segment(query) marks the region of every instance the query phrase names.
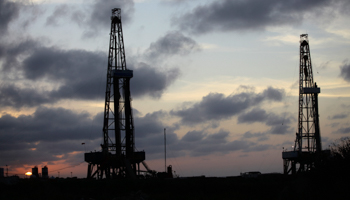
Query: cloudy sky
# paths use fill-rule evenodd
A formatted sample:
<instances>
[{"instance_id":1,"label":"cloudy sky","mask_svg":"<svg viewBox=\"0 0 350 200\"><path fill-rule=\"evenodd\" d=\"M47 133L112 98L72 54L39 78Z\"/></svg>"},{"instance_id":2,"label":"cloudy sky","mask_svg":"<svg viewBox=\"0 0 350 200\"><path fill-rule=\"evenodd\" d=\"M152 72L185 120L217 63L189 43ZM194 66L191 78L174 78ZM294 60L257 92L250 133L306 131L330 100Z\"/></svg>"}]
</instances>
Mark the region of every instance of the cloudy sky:
<instances>
[{"instance_id":1,"label":"cloudy sky","mask_svg":"<svg viewBox=\"0 0 350 200\"><path fill-rule=\"evenodd\" d=\"M315 80L321 89L319 100L320 123L323 148L327 147L338 138L350 136L350 2L346 0L244 0L103 0L0 0L0 167L9 166L9 173L22 175L36 165L40 168L47 165L50 175L73 176L85 177L88 168L83 157L85 151L99 151L102 140L102 127L111 9L121 8L127 68L135 71L130 85L135 126L136 149L146 151L146 161L151 168L158 171L164 170L163 131L166 127L167 141L167 161L180 176L233 176L245 171L282 172L282 148L291 150L294 144L298 112L299 35L309 33L311 56Z\"/></svg>"}]
</instances>

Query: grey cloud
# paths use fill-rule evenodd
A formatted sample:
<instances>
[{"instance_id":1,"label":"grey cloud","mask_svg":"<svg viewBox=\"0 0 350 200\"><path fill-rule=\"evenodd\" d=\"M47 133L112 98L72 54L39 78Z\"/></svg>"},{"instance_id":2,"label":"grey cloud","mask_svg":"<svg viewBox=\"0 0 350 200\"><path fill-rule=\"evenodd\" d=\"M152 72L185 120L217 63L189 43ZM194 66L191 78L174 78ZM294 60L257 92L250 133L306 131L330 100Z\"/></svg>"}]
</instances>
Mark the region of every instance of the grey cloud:
<instances>
[{"instance_id":1,"label":"grey cloud","mask_svg":"<svg viewBox=\"0 0 350 200\"><path fill-rule=\"evenodd\" d=\"M33 50L37 49L40 44L39 42L31 39L28 39L24 41L10 43L2 42L0 46L0 58L3 62L2 67L1 65L1 70L5 72L5 73L14 72L14 73L18 72L19 68L21 64L21 60L19 58L30 56Z\"/></svg>"},{"instance_id":2,"label":"grey cloud","mask_svg":"<svg viewBox=\"0 0 350 200\"><path fill-rule=\"evenodd\" d=\"M152 113L147 113L146 115L142 117L136 116L134 118L136 134L138 138L143 138L148 137L152 135L161 135L163 134L164 124L160 120L168 114L163 111L157 111Z\"/></svg>"},{"instance_id":3,"label":"grey cloud","mask_svg":"<svg viewBox=\"0 0 350 200\"><path fill-rule=\"evenodd\" d=\"M205 122L210 121L218 121L224 119L228 119L235 115L239 114L249 108L258 105L264 101L268 100L275 101L280 101L284 90L275 89L270 87L269 88L258 94L251 92L243 92L226 97L222 94L218 93L212 93L202 98L202 100L188 108L184 108L179 110L172 110L170 114L181 117L182 123L187 124L193 124ZM277 94L282 93L279 95Z\"/></svg>"},{"instance_id":4,"label":"grey cloud","mask_svg":"<svg viewBox=\"0 0 350 200\"><path fill-rule=\"evenodd\" d=\"M272 148L274 146L266 144L261 144L259 145L255 145L248 149L246 149L242 152L254 152L258 151L258 152L267 150Z\"/></svg>"},{"instance_id":5,"label":"grey cloud","mask_svg":"<svg viewBox=\"0 0 350 200\"><path fill-rule=\"evenodd\" d=\"M257 138L258 141L264 141L268 139L267 133L252 133L249 131L245 133L244 134L242 138L244 139Z\"/></svg>"},{"instance_id":6,"label":"grey cloud","mask_svg":"<svg viewBox=\"0 0 350 200\"><path fill-rule=\"evenodd\" d=\"M256 144L258 143L248 141L243 138L243 140L228 141L229 132L224 130L220 130L217 132L209 134L204 130L194 130L187 132L180 140L174 132L176 130L172 128L168 129L167 127L167 148L172 152L171 156L178 155L187 156L185 155L194 156L200 156L214 154L225 154L234 151L243 151L247 152L258 151L264 151L271 146L262 145ZM147 157L154 159L163 157L164 139L163 133L159 130L157 134L150 134L145 137L141 138L136 138L137 142L137 148L142 147L140 148L147 152ZM153 123L150 123L150 127Z\"/></svg>"},{"instance_id":7,"label":"grey cloud","mask_svg":"<svg viewBox=\"0 0 350 200\"><path fill-rule=\"evenodd\" d=\"M208 155L212 154L217 153L225 154L234 151L262 151L262 149L258 149L256 143L244 140L240 140L228 141L227 139L229 132L222 130L213 134L206 134L204 130L198 131L191 131L186 134L179 142L176 146L177 150L181 152L181 151L192 156L199 156ZM188 144L190 141L190 145Z\"/></svg>"},{"instance_id":8,"label":"grey cloud","mask_svg":"<svg viewBox=\"0 0 350 200\"><path fill-rule=\"evenodd\" d=\"M271 127L270 133L273 134L285 134L291 131L290 126L291 122L295 120L294 119L291 115L287 113L283 113L282 115L277 115L273 113L268 113L264 110L259 108L255 108L250 111L239 115L238 119L238 123L254 123L256 122L265 123L266 125Z\"/></svg>"},{"instance_id":9,"label":"grey cloud","mask_svg":"<svg viewBox=\"0 0 350 200\"><path fill-rule=\"evenodd\" d=\"M170 84L171 85L180 75L180 71L178 68L174 68L167 70L163 70L152 67L145 63L139 63L134 66L134 77L131 81L131 90L132 96L138 97L147 96L157 99L159 99Z\"/></svg>"},{"instance_id":10,"label":"grey cloud","mask_svg":"<svg viewBox=\"0 0 350 200\"><path fill-rule=\"evenodd\" d=\"M55 156L60 155L68 156L69 152L82 151L81 143L83 142L90 141L94 143L100 138L101 134L102 115L91 116L89 113L76 113L70 110L59 108L54 108L40 107L31 115L21 115L17 117L7 114L0 117L0 159L10 165L19 165L24 164L37 165L38 163L58 160L63 159Z\"/></svg>"},{"instance_id":11,"label":"grey cloud","mask_svg":"<svg viewBox=\"0 0 350 200\"><path fill-rule=\"evenodd\" d=\"M216 144L222 143L223 142L227 140L225 139L229 136L229 132L222 130L221 130L217 133L208 135L207 138L207 140Z\"/></svg>"},{"instance_id":12,"label":"grey cloud","mask_svg":"<svg viewBox=\"0 0 350 200\"><path fill-rule=\"evenodd\" d=\"M45 25L50 26L54 26L59 25L58 21L64 18L69 19L85 29L82 37L89 38L94 37L98 35L102 31L108 32L110 28L111 20L110 21L111 14L111 10L115 8L121 8L122 23L125 24L129 23L131 21L134 11L134 0L121 0L117 1L113 0L106 0L102 1L98 0L94 0L85 8L79 8L72 6L68 7L66 4L56 6L52 14L47 17Z\"/></svg>"},{"instance_id":13,"label":"grey cloud","mask_svg":"<svg viewBox=\"0 0 350 200\"><path fill-rule=\"evenodd\" d=\"M340 67L341 71L340 75L345 81L350 82L350 63L345 63L341 66Z\"/></svg>"},{"instance_id":14,"label":"grey cloud","mask_svg":"<svg viewBox=\"0 0 350 200\"><path fill-rule=\"evenodd\" d=\"M134 115L135 129L135 142L137 150L145 150L147 158L156 158L163 157L164 147L164 128L166 128L166 138L167 146L176 145L179 140L177 135L174 131L179 128L175 126L166 126L163 122L164 118L166 118L169 114L161 110L156 112L148 113L143 116L135 109L133 109L136 115Z\"/></svg>"},{"instance_id":15,"label":"grey cloud","mask_svg":"<svg viewBox=\"0 0 350 200\"><path fill-rule=\"evenodd\" d=\"M17 18L19 15L20 8L22 3L5 0L0 0L0 34L2 34L3 35L7 33L8 26L10 22Z\"/></svg>"},{"instance_id":16,"label":"grey cloud","mask_svg":"<svg viewBox=\"0 0 350 200\"><path fill-rule=\"evenodd\" d=\"M72 21L76 23L80 26L84 25L84 21L86 17L86 13L80 10L76 10L72 12L70 18Z\"/></svg>"},{"instance_id":17,"label":"grey cloud","mask_svg":"<svg viewBox=\"0 0 350 200\"><path fill-rule=\"evenodd\" d=\"M265 110L258 108L256 108L251 111L240 115L238 118L238 123L250 123L259 122L263 122L267 120L268 116L267 112Z\"/></svg>"},{"instance_id":18,"label":"grey cloud","mask_svg":"<svg viewBox=\"0 0 350 200\"><path fill-rule=\"evenodd\" d=\"M268 100L277 101L282 101L282 100L285 95L285 91L283 89L279 89L271 87L268 87L267 89L263 91L263 96L265 96Z\"/></svg>"},{"instance_id":19,"label":"grey cloud","mask_svg":"<svg viewBox=\"0 0 350 200\"><path fill-rule=\"evenodd\" d=\"M191 1L189 0L167 0L160 2L166 5L170 5L170 6L183 4ZM190 0L193 1L195 0Z\"/></svg>"},{"instance_id":20,"label":"grey cloud","mask_svg":"<svg viewBox=\"0 0 350 200\"><path fill-rule=\"evenodd\" d=\"M1 48L0 59L4 61L2 69L3 80L14 77L23 79L32 83L45 82L56 85L54 89L46 88L35 88L29 85L23 86L18 85L9 82L4 84L0 87L0 105L5 106L11 106L16 108L37 106L44 103L55 103L63 99L71 99L94 100L104 98L106 70L107 66L107 55L101 52L97 52L81 50L65 50L53 46L49 47L42 46L41 42L30 39L14 45L4 45L7 47ZM134 77L131 81L131 93L132 97L138 97L149 96L156 99L161 97L166 88L174 82L180 74L179 69L175 68L164 70L153 68L144 63L138 63L134 68ZM23 61L19 58L26 57Z\"/></svg>"},{"instance_id":21,"label":"grey cloud","mask_svg":"<svg viewBox=\"0 0 350 200\"><path fill-rule=\"evenodd\" d=\"M177 31L175 32L170 32L168 33L164 36L160 38L155 42L150 44L150 47L146 50L145 54L148 58L153 60L154 59L156 60L162 58L166 56L181 55L181 56L186 55L190 54L188 53L199 51L201 48L193 39L185 36L181 33Z\"/></svg>"},{"instance_id":22,"label":"grey cloud","mask_svg":"<svg viewBox=\"0 0 350 200\"><path fill-rule=\"evenodd\" d=\"M44 92L40 92L37 90L33 88L27 88L25 89L12 85L5 84L5 85L0 86L0 105L4 107L12 107L16 109L18 109L22 107L31 107L36 106L47 103L53 103L57 101L57 100L50 97Z\"/></svg>"},{"instance_id":23,"label":"grey cloud","mask_svg":"<svg viewBox=\"0 0 350 200\"><path fill-rule=\"evenodd\" d=\"M85 79L88 79L99 74L101 75L107 61L104 54L100 52L91 52L83 50L63 50L58 48L52 47L40 47L35 50L28 58L23 61L23 66L24 76L28 79L32 80L36 80L46 78L52 81L68 81L71 83L82 81Z\"/></svg>"},{"instance_id":24,"label":"grey cloud","mask_svg":"<svg viewBox=\"0 0 350 200\"><path fill-rule=\"evenodd\" d=\"M191 131L187 133L182 137L182 139L181 140L185 142L197 142L201 140L205 137L205 134L201 131Z\"/></svg>"},{"instance_id":25,"label":"grey cloud","mask_svg":"<svg viewBox=\"0 0 350 200\"><path fill-rule=\"evenodd\" d=\"M348 117L348 114L336 114L332 116L328 116L328 119L334 120L337 119L344 119Z\"/></svg>"},{"instance_id":26,"label":"grey cloud","mask_svg":"<svg viewBox=\"0 0 350 200\"><path fill-rule=\"evenodd\" d=\"M221 1L214 1L208 4L199 6L195 8L191 11L173 19L173 24L177 26L182 30L188 31L197 34L203 34L218 31L260 31L265 29L270 26L292 25L293 26L299 25L306 17L315 16L320 17L324 16L329 18L329 12L332 12L337 9L349 8L349 2L344 0L335 0L331 1L327 0L312 0L308 1L296 0L289 0L285 1L271 0L264 1L256 0L237 1L227 0Z\"/></svg>"},{"instance_id":27,"label":"grey cloud","mask_svg":"<svg viewBox=\"0 0 350 200\"><path fill-rule=\"evenodd\" d=\"M345 128L341 128L336 131L336 133L346 134L350 133L350 127L343 127Z\"/></svg>"},{"instance_id":28,"label":"grey cloud","mask_svg":"<svg viewBox=\"0 0 350 200\"><path fill-rule=\"evenodd\" d=\"M227 139L229 132L221 130L219 132L212 134L208 134L202 130L195 130L187 132L180 140L175 132L179 128L176 126L168 126L166 129L166 133L167 149L172 152L172 153L167 156L171 157L178 155L187 155L194 156L207 155L218 152L224 152L224 146L228 145ZM163 124L162 120L166 114L162 111L158 111L156 112L147 114L143 117L139 118L135 118L136 136L136 143L137 149L141 150L145 150L147 158L156 159L161 158L165 155L163 154L164 148L164 131L165 124ZM241 150L241 147L237 148ZM242 148L244 147L242 144Z\"/></svg>"},{"instance_id":29,"label":"grey cloud","mask_svg":"<svg viewBox=\"0 0 350 200\"><path fill-rule=\"evenodd\" d=\"M273 126L272 127L269 131L269 133L274 134L281 135L293 133L293 128L292 128L288 125L284 124L281 124Z\"/></svg>"},{"instance_id":30,"label":"grey cloud","mask_svg":"<svg viewBox=\"0 0 350 200\"><path fill-rule=\"evenodd\" d=\"M16 118L10 115L4 115L0 118L1 136L4 140L0 141L9 141L9 139L14 138L13 142L20 141L24 141L30 143L44 141L76 140L83 139L87 137L86 133L91 129L100 132L100 123L95 119L91 119L91 116L87 113L75 113L70 110L59 108L52 108L40 107L31 115L22 115Z\"/></svg>"},{"instance_id":31,"label":"grey cloud","mask_svg":"<svg viewBox=\"0 0 350 200\"><path fill-rule=\"evenodd\" d=\"M126 24L131 21L132 16L134 12L134 1L132 0L121 0L117 1L113 0L106 0L102 1L98 0L94 0L94 2L92 6L92 9L91 14L86 22L87 22L88 27L92 30L88 30L85 34L85 37L91 37L96 36L97 32L98 34L101 29L108 31L109 30L111 21L110 20L111 14L111 10L114 8L121 8L121 12L122 22L124 24ZM83 15L76 15L78 13L75 13L75 15L80 17Z\"/></svg>"},{"instance_id":32,"label":"grey cloud","mask_svg":"<svg viewBox=\"0 0 350 200\"><path fill-rule=\"evenodd\" d=\"M67 16L70 11L68 6L65 4L57 6L56 7L54 11L46 20L45 26L54 26L58 25L58 19L62 17Z\"/></svg>"}]
</instances>

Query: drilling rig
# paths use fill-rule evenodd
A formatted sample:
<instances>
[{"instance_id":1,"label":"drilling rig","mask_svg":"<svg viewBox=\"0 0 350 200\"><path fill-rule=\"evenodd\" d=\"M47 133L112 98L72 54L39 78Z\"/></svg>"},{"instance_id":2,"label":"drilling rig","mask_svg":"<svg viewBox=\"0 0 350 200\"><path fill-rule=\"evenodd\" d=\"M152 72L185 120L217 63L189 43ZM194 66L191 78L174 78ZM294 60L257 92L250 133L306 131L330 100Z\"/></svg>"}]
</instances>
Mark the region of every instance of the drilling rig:
<instances>
[{"instance_id":1,"label":"drilling rig","mask_svg":"<svg viewBox=\"0 0 350 200\"><path fill-rule=\"evenodd\" d=\"M327 151L322 151L319 120L318 103L318 94L320 93L320 89L314 81L313 76L308 34L302 34L300 37L300 45L299 76L299 104L298 127L293 151L286 151L282 152L282 156L284 164L284 174L294 174L309 171L317 167L321 161L323 156Z\"/></svg>"},{"instance_id":2,"label":"drilling rig","mask_svg":"<svg viewBox=\"0 0 350 200\"><path fill-rule=\"evenodd\" d=\"M143 172L150 172L145 162L145 151L135 151L134 132L134 126L132 112L130 92L130 80L133 76L133 71L127 69L126 65L124 45L121 18L121 9L115 8L112 10L108 60L106 89L105 98L104 116L103 127L103 144L101 144L102 152L95 152L85 153L85 160L88 164L87 178L107 179L114 178L129 178L134 179ZM140 163L143 164L147 171L140 171Z\"/></svg>"},{"instance_id":3,"label":"drilling rig","mask_svg":"<svg viewBox=\"0 0 350 200\"><path fill-rule=\"evenodd\" d=\"M313 79L310 50L308 34L302 34L300 37L300 44L299 75L299 104L298 127L298 132L297 132L293 151L286 151L282 152L284 174L295 174L312 170L318 167L324 158L330 154L330 150L322 150L318 106L318 95L321 91L321 90Z\"/></svg>"}]
</instances>

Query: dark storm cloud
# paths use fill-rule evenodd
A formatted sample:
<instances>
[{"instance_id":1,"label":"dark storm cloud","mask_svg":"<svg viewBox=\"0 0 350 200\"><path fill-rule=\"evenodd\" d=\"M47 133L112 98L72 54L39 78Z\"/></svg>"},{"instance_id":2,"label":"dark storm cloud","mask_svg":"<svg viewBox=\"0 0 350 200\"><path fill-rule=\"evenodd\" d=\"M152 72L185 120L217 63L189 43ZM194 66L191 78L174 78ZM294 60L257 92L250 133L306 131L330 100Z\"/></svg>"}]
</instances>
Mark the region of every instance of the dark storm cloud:
<instances>
[{"instance_id":1,"label":"dark storm cloud","mask_svg":"<svg viewBox=\"0 0 350 200\"><path fill-rule=\"evenodd\" d=\"M157 59L164 58L165 56L182 55L180 56L188 55L189 53L198 51L201 49L199 45L191 38L185 36L181 33L177 31L175 32L170 32L168 33L164 36L160 38L155 42L151 43L149 48L146 50L145 55L150 59Z\"/></svg>"},{"instance_id":2,"label":"dark storm cloud","mask_svg":"<svg viewBox=\"0 0 350 200\"><path fill-rule=\"evenodd\" d=\"M31 115L22 115L15 117L8 114L3 115L0 119L0 159L10 165L29 164L39 164L37 163L52 161L62 159L55 156L59 155L63 155L67 156L68 153L75 151L82 151L81 142L83 141L100 139L101 133L102 115L91 116L89 113L76 113L70 110L59 108L54 108L40 107Z\"/></svg>"},{"instance_id":3,"label":"dark storm cloud","mask_svg":"<svg viewBox=\"0 0 350 200\"><path fill-rule=\"evenodd\" d=\"M284 94L284 90L277 89L270 87L269 88L258 94L251 92L243 92L225 97L224 94L216 93L211 93L203 98L200 102L196 103L190 107L177 110L173 110L169 113L176 116L178 116L181 118L181 122L187 124L193 124L205 122L210 121L218 121L224 119L228 119L235 115L239 114L249 108L260 104L264 101L281 101Z\"/></svg>"},{"instance_id":4,"label":"dark storm cloud","mask_svg":"<svg viewBox=\"0 0 350 200\"><path fill-rule=\"evenodd\" d=\"M340 67L341 71L340 75L345 81L350 82L350 63L345 63Z\"/></svg>"},{"instance_id":5,"label":"dark storm cloud","mask_svg":"<svg viewBox=\"0 0 350 200\"><path fill-rule=\"evenodd\" d=\"M145 63L138 63L133 67L134 73L134 77L131 81L131 88L132 96L137 97L148 96L156 99L160 98L169 85L171 85L180 75L180 71L178 68L174 68L167 70L160 70L162 69L152 67Z\"/></svg>"},{"instance_id":6,"label":"dark storm cloud","mask_svg":"<svg viewBox=\"0 0 350 200\"><path fill-rule=\"evenodd\" d=\"M21 3L9 1L7 0L0 0L0 34L4 35L5 33L6 35L8 28L8 24L9 26L10 22L17 18L19 16L20 6L21 8Z\"/></svg>"},{"instance_id":7,"label":"dark storm cloud","mask_svg":"<svg viewBox=\"0 0 350 200\"><path fill-rule=\"evenodd\" d=\"M197 34L202 34L210 32L223 31L247 31L251 30L255 31L264 30L270 26L293 25L300 25L307 16L314 15L318 17L325 17L329 18L329 13L337 9L341 9L348 8L349 2L344 0L311 0L307 1L297 0L287 0L283 1L275 0L267 0L263 1L257 0L247 0L243 1L233 0L223 0L221 1L214 1L208 4L199 6L195 8L191 11L173 19L173 24L177 26L182 30L188 31Z\"/></svg>"}]
</instances>

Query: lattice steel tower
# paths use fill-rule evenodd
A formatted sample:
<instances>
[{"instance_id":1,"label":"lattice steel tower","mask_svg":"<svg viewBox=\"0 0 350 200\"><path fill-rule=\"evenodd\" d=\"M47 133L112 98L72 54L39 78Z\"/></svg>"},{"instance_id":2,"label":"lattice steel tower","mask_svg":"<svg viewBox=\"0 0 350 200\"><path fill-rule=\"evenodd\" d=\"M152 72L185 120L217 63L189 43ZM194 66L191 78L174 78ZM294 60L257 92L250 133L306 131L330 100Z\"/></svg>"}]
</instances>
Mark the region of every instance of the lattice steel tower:
<instances>
[{"instance_id":1,"label":"lattice steel tower","mask_svg":"<svg viewBox=\"0 0 350 200\"><path fill-rule=\"evenodd\" d=\"M92 178L96 177L97 179L125 177L134 178L141 173L139 164L145 160L145 152L135 152L134 128L131 104L130 89L130 80L133 76L133 71L127 69L126 64L121 18L121 9L115 7L112 11L108 61L106 90L105 97L104 119L103 126L103 137L102 152L93 152L85 154L85 161L89 163L88 170L88 178Z\"/></svg>"},{"instance_id":2,"label":"lattice steel tower","mask_svg":"<svg viewBox=\"0 0 350 200\"><path fill-rule=\"evenodd\" d=\"M298 126L298 130L293 151L283 152L282 156L284 160L284 173L287 174L296 174L295 173L308 171L315 168L321 156L322 150L319 122L318 103L318 94L320 93L320 89L313 80L312 66L309 45L308 34L302 34L300 37L300 45L299 76L299 105Z\"/></svg>"}]
</instances>

